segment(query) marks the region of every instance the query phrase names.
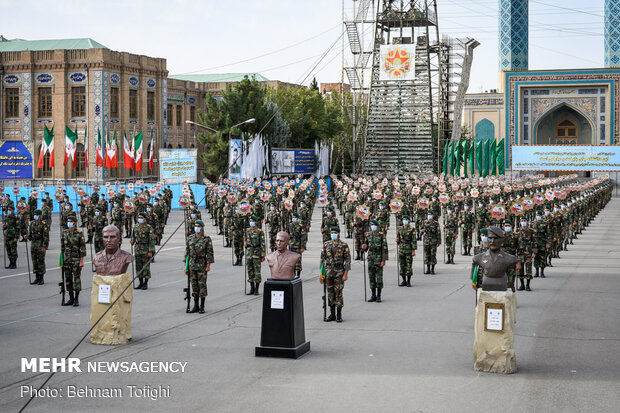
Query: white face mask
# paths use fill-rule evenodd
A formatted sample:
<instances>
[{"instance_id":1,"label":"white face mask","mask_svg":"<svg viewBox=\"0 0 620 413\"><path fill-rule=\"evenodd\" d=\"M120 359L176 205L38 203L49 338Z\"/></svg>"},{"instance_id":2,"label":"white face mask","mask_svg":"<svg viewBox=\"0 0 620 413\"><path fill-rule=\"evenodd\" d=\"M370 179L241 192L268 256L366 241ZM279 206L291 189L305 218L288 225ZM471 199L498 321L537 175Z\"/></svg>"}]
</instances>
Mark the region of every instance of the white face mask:
<instances>
[{"instance_id":1,"label":"white face mask","mask_svg":"<svg viewBox=\"0 0 620 413\"><path fill-rule=\"evenodd\" d=\"M275 209L275 207L271 206L270 209L272 211L276 210Z\"/></svg>"},{"instance_id":2,"label":"white face mask","mask_svg":"<svg viewBox=\"0 0 620 413\"><path fill-rule=\"evenodd\" d=\"M550 215L550 211L545 210L545 215Z\"/></svg>"},{"instance_id":3,"label":"white face mask","mask_svg":"<svg viewBox=\"0 0 620 413\"><path fill-rule=\"evenodd\" d=\"M255 227L256 223L252 221L249 222L250 227Z\"/></svg>"},{"instance_id":4,"label":"white face mask","mask_svg":"<svg viewBox=\"0 0 620 413\"><path fill-rule=\"evenodd\" d=\"M511 232L511 227L507 226L503 229L505 229L505 232Z\"/></svg>"},{"instance_id":5,"label":"white face mask","mask_svg":"<svg viewBox=\"0 0 620 413\"><path fill-rule=\"evenodd\" d=\"M331 233L330 235L332 240L337 240L338 238L338 234L336 233Z\"/></svg>"},{"instance_id":6,"label":"white face mask","mask_svg":"<svg viewBox=\"0 0 620 413\"><path fill-rule=\"evenodd\" d=\"M70 206L68 205L64 207L66 208L64 209L69 210L70 208Z\"/></svg>"},{"instance_id":7,"label":"white face mask","mask_svg":"<svg viewBox=\"0 0 620 413\"><path fill-rule=\"evenodd\" d=\"M381 210L384 208L381 204L379 207L380 211Z\"/></svg>"},{"instance_id":8,"label":"white face mask","mask_svg":"<svg viewBox=\"0 0 620 413\"><path fill-rule=\"evenodd\" d=\"M70 221L68 222L67 223L67 227L69 228L73 228L74 226L74 222Z\"/></svg>"},{"instance_id":9,"label":"white face mask","mask_svg":"<svg viewBox=\"0 0 620 413\"><path fill-rule=\"evenodd\" d=\"M154 205L157 206L158 204L158 202L154 202Z\"/></svg>"},{"instance_id":10,"label":"white face mask","mask_svg":"<svg viewBox=\"0 0 620 413\"><path fill-rule=\"evenodd\" d=\"M482 242L484 243L488 242L488 237L486 236L482 236L481 239Z\"/></svg>"},{"instance_id":11,"label":"white face mask","mask_svg":"<svg viewBox=\"0 0 620 413\"><path fill-rule=\"evenodd\" d=\"M464 208L465 211L469 210L469 208L470 207L466 206Z\"/></svg>"},{"instance_id":12,"label":"white face mask","mask_svg":"<svg viewBox=\"0 0 620 413\"><path fill-rule=\"evenodd\" d=\"M409 223L409 221L407 220L403 220L403 225L408 225Z\"/></svg>"},{"instance_id":13,"label":"white face mask","mask_svg":"<svg viewBox=\"0 0 620 413\"><path fill-rule=\"evenodd\" d=\"M34 220L38 220L39 218L38 214L37 216L36 214L34 217Z\"/></svg>"},{"instance_id":14,"label":"white face mask","mask_svg":"<svg viewBox=\"0 0 620 413\"><path fill-rule=\"evenodd\" d=\"M521 224L522 227L527 227L527 223L526 221L522 221Z\"/></svg>"},{"instance_id":15,"label":"white face mask","mask_svg":"<svg viewBox=\"0 0 620 413\"><path fill-rule=\"evenodd\" d=\"M100 214L99 210L98 212L97 210L95 213L95 216L99 216Z\"/></svg>"},{"instance_id":16,"label":"white face mask","mask_svg":"<svg viewBox=\"0 0 620 413\"><path fill-rule=\"evenodd\" d=\"M427 217L430 221L433 217L433 215L428 215Z\"/></svg>"},{"instance_id":17,"label":"white face mask","mask_svg":"<svg viewBox=\"0 0 620 413\"><path fill-rule=\"evenodd\" d=\"M377 230L377 226L375 225L371 225L370 227L373 232Z\"/></svg>"},{"instance_id":18,"label":"white face mask","mask_svg":"<svg viewBox=\"0 0 620 413\"><path fill-rule=\"evenodd\" d=\"M558 212L560 210L558 208L554 208L554 212Z\"/></svg>"},{"instance_id":19,"label":"white face mask","mask_svg":"<svg viewBox=\"0 0 620 413\"><path fill-rule=\"evenodd\" d=\"M151 212L152 209L151 208L147 208L147 212Z\"/></svg>"},{"instance_id":20,"label":"white face mask","mask_svg":"<svg viewBox=\"0 0 620 413\"><path fill-rule=\"evenodd\" d=\"M302 203L301 205L300 203L300 208L304 208L305 206L306 205Z\"/></svg>"},{"instance_id":21,"label":"white face mask","mask_svg":"<svg viewBox=\"0 0 620 413\"><path fill-rule=\"evenodd\" d=\"M196 233L200 233L202 228L198 226L194 228L195 232Z\"/></svg>"},{"instance_id":22,"label":"white face mask","mask_svg":"<svg viewBox=\"0 0 620 413\"><path fill-rule=\"evenodd\" d=\"M538 215L537 214L536 219L537 221L541 221L542 220L542 216Z\"/></svg>"},{"instance_id":23,"label":"white face mask","mask_svg":"<svg viewBox=\"0 0 620 413\"><path fill-rule=\"evenodd\" d=\"M138 218L138 223L140 223L140 224L144 223L144 219L142 218Z\"/></svg>"},{"instance_id":24,"label":"white face mask","mask_svg":"<svg viewBox=\"0 0 620 413\"><path fill-rule=\"evenodd\" d=\"M299 220L295 217L293 217L292 220L293 223L295 223Z\"/></svg>"},{"instance_id":25,"label":"white face mask","mask_svg":"<svg viewBox=\"0 0 620 413\"><path fill-rule=\"evenodd\" d=\"M196 214L191 214L191 218L193 219L196 218Z\"/></svg>"},{"instance_id":26,"label":"white face mask","mask_svg":"<svg viewBox=\"0 0 620 413\"><path fill-rule=\"evenodd\" d=\"M327 212L327 216L331 216L333 214L331 212Z\"/></svg>"},{"instance_id":27,"label":"white face mask","mask_svg":"<svg viewBox=\"0 0 620 413\"><path fill-rule=\"evenodd\" d=\"M483 208L483 204L479 204L479 208Z\"/></svg>"},{"instance_id":28,"label":"white face mask","mask_svg":"<svg viewBox=\"0 0 620 413\"><path fill-rule=\"evenodd\" d=\"M116 203L113 205L116 207L120 206Z\"/></svg>"},{"instance_id":29,"label":"white face mask","mask_svg":"<svg viewBox=\"0 0 620 413\"><path fill-rule=\"evenodd\" d=\"M452 211L450 210L447 211L448 214L452 214Z\"/></svg>"}]
</instances>

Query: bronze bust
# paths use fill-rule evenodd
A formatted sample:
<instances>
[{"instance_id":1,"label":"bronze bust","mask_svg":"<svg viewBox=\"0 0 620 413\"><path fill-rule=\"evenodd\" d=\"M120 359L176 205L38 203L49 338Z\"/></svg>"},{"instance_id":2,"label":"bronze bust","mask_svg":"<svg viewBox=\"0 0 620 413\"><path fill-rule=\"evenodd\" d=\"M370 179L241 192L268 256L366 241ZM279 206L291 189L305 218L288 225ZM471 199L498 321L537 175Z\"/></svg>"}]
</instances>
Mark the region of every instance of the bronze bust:
<instances>
[{"instance_id":1,"label":"bronze bust","mask_svg":"<svg viewBox=\"0 0 620 413\"><path fill-rule=\"evenodd\" d=\"M507 278L506 271L510 266L517 265L517 271L520 267L519 262L516 256L506 253L502 248L504 240L504 232L499 228L495 226L488 227L488 241L489 249L486 251L473 257L473 262L479 266L483 270L482 287L483 291L507 291Z\"/></svg>"},{"instance_id":2,"label":"bronze bust","mask_svg":"<svg viewBox=\"0 0 620 413\"><path fill-rule=\"evenodd\" d=\"M271 272L271 278L276 279L294 279L294 274L295 266L301 257L300 254L290 251L288 247L290 236L287 232L281 231L276 236L276 251L273 252L267 255L266 258L268 264Z\"/></svg>"},{"instance_id":3,"label":"bronze bust","mask_svg":"<svg viewBox=\"0 0 620 413\"><path fill-rule=\"evenodd\" d=\"M105 249L96 254L93 261L98 275L120 275L126 273L130 263L134 261L133 255L119 248L121 234L119 229L113 225L108 225L103 230L103 240Z\"/></svg>"}]
</instances>

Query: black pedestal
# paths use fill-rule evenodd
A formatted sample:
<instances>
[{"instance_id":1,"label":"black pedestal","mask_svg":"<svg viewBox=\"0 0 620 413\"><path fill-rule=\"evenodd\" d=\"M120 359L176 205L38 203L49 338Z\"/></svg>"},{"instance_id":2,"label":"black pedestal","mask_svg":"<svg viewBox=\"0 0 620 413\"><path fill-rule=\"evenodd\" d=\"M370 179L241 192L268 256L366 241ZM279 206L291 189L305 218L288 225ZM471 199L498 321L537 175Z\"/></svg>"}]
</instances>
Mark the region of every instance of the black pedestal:
<instances>
[{"instance_id":1,"label":"black pedestal","mask_svg":"<svg viewBox=\"0 0 620 413\"><path fill-rule=\"evenodd\" d=\"M268 279L264 284L262 321L260 346L255 347L255 356L262 357L298 358L310 350L310 342L305 340L302 281L298 278L291 280L284 280Z\"/></svg>"}]
</instances>

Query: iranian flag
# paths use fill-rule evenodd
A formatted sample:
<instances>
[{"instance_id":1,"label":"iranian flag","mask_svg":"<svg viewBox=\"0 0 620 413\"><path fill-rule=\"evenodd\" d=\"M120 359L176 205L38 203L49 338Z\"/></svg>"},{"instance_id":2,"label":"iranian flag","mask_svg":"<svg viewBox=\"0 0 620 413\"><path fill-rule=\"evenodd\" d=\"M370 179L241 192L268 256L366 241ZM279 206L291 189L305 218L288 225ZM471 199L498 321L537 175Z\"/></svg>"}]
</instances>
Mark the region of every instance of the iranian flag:
<instances>
[{"instance_id":1,"label":"iranian flag","mask_svg":"<svg viewBox=\"0 0 620 413\"><path fill-rule=\"evenodd\" d=\"M135 161L135 171L141 171L143 167L143 143L142 145L143 137L143 133L141 130L134 138Z\"/></svg>"},{"instance_id":2,"label":"iranian flag","mask_svg":"<svg viewBox=\"0 0 620 413\"><path fill-rule=\"evenodd\" d=\"M149 150L149 170L152 170L154 166L154 145L153 134L153 130L151 129L150 149Z\"/></svg>"},{"instance_id":3,"label":"iranian flag","mask_svg":"<svg viewBox=\"0 0 620 413\"><path fill-rule=\"evenodd\" d=\"M87 133L88 127L85 128L84 137L84 167L86 171L88 168L88 146L89 146L88 142L88 138Z\"/></svg>"},{"instance_id":4,"label":"iranian flag","mask_svg":"<svg viewBox=\"0 0 620 413\"><path fill-rule=\"evenodd\" d=\"M77 125L75 131L72 131L67 125L65 128L65 154L63 164L65 167L69 158L70 158L72 162L73 167L76 168L75 158L76 152L77 129Z\"/></svg>"},{"instance_id":5,"label":"iranian flag","mask_svg":"<svg viewBox=\"0 0 620 413\"><path fill-rule=\"evenodd\" d=\"M42 168L44 163L44 157L46 153L50 153L49 168L54 167L54 134L53 132L54 126L50 131L45 124L44 127L44 139L42 143L37 168Z\"/></svg>"},{"instance_id":6,"label":"iranian flag","mask_svg":"<svg viewBox=\"0 0 620 413\"><path fill-rule=\"evenodd\" d=\"M110 141L109 132L107 134L106 143L106 147L105 168L114 168L117 166L116 143L116 133L114 129L114 133L113 142Z\"/></svg>"},{"instance_id":7,"label":"iranian flag","mask_svg":"<svg viewBox=\"0 0 620 413\"><path fill-rule=\"evenodd\" d=\"M100 166L98 167L104 166L103 148L102 143L102 139L100 129L98 129L98 135L96 147L96 166Z\"/></svg>"},{"instance_id":8,"label":"iranian flag","mask_svg":"<svg viewBox=\"0 0 620 413\"><path fill-rule=\"evenodd\" d=\"M134 155L133 150L130 146L128 138L127 137L125 129L124 132L124 167L127 169L133 169L134 165Z\"/></svg>"}]
</instances>

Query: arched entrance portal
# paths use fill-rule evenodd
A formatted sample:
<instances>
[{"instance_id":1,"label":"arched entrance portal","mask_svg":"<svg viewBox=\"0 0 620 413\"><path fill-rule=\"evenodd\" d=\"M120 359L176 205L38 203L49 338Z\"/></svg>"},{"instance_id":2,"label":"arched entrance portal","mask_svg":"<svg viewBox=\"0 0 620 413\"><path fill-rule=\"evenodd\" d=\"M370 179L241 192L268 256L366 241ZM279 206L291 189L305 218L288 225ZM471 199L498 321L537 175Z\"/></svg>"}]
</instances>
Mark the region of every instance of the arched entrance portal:
<instances>
[{"instance_id":1,"label":"arched entrance portal","mask_svg":"<svg viewBox=\"0 0 620 413\"><path fill-rule=\"evenodd\" d=\"M581 113L566 105L561 105L541 118L536 127L535 144L538 145L589 145L593 144L593 130L590 122Z\"/></svg>"}]
</instances>

